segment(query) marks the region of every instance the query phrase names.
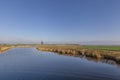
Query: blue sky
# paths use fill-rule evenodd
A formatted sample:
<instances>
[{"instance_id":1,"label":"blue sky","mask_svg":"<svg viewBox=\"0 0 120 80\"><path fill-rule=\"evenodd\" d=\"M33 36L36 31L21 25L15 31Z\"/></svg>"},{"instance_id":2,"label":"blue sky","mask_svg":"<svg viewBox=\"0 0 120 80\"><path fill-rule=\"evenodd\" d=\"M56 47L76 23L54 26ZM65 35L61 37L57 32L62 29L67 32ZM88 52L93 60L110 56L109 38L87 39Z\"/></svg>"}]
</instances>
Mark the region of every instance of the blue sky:
<instances>
[{"instance_id":1,"label":"blue sky","mask_svg":"<svg viewBox=\"0 0 120 80\"><path fill-rule=\"evenodd\" d=\"M0 42L39 42L42 40L49 43L58 42L62 43L79 42L99 41L120 41L120 0L0 0Z\"/></svg>"}]
</instances>

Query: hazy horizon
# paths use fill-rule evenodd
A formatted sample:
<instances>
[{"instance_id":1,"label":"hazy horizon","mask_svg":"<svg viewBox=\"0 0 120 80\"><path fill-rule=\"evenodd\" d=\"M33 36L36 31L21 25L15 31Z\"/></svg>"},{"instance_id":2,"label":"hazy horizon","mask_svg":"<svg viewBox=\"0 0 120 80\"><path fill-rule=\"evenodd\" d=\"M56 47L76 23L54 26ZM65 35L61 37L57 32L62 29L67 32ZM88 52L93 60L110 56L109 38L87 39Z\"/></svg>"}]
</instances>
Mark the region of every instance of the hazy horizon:
<instances>
[{"instance_id":1,"label":"hazy horizon","mask_svg":"<svg viewBox=\"0 0 120 80\"><path fill-rule=\"evenodd\" d=\"M120 1L118 0L33 0L0 0L0 28L0 43L41 43L39 42L43 41L46 43L63 43L92 44L99 44L116 45L120 45L120 17Z\"/></svg>"}]
</instances>

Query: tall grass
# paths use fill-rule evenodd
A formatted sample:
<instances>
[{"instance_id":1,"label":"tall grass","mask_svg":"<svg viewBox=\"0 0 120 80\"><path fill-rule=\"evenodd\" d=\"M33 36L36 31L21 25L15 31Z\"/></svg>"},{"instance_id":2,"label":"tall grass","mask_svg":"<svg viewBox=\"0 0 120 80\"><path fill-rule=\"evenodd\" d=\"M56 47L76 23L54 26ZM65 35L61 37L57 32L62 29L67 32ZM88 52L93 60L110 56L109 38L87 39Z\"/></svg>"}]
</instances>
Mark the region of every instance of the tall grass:
<instances>
[{"instance_id":1,"label":"tall grass","mask_svg":"<svg viewBox=\"0 0 120 80\"><path fill-rule=\"evenodd\" d=\"M120 63L120 51L118 50L113 50L113 47L111 51L110 49L108 50L103 47L104 49L100 49L103 48L101 46L99 50L99 48L97 47L88 48L83 46L73 45L42 45L37 48L38 50L47 51L56 52L62 54L67 54L71 55L78 56L80 55L94 58L101 59L107 59L115 61L118 63Z\"/></svg>"}]
</instances>

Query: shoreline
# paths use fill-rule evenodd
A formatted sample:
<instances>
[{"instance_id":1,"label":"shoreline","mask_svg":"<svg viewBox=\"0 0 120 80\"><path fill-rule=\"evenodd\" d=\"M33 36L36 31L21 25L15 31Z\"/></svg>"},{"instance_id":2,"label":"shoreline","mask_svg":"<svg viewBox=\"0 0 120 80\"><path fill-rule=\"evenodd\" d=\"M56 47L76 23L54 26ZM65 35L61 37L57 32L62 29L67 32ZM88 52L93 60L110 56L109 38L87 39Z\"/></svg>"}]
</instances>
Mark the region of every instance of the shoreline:
<instances>
[{"instance_id":1,"label":"shoreline","mask_svg":"<svg viewBox=\"0 0 120 80\"><path fill-rule=\"evenodd\" d=\"M29 47L27 48L33 47L37 49L38 50L51 52L55 52L56 53L69 55L74 56L82 56L89 57L97 59L105 59L115 61L115 62L120 64L120 51L118 50L114 51L112 50L106 50L96 49L92 49L80 46L81 45L40 45L34 46L36 45L32 46L34 45L0 45L0 53L1 53L13 48L21 47L25 48L23 47Z\"/></svg>"},{"instance_id":2,"label":"shoreline","mask_svg":"<svg viewBox=\"0 0 120 80\"><path fill-rule=\"evenodd\" d=\"M0 46L0 55L3 51L4 52L12 48L13 47L4 46Z\"/></svg>"},{"instance_id":3,"label":"shoreline","mask_svg":"<svg viewBox=\"0 0 120 80\"><path fill-rule=\"evenodd\" d=\"M31 45L27 44L27 45L22 44L18 44L16 45L0 45L0 53L1 53L13 48L28 48L35 47L36 49L36 45Z\"/></svg>"},{"instance_id":4,"label":"shoreline","mask_svg":"<svg viewBox=\"0 0 120 80\"><path fill-rule=\"evenodd\" d=\"M42 45L38 47L37 46L37 50L45 51L58 53L61 54L66 54L76 56L82 56L94 58L99 59L104 59L111 60L115 61L115 62L120 64L120 51L112 51L108 50L110 51L104 50L95 49L93 50L94 49L81 48L81 46L71 45Z\"/></svg>"}]
</instances>

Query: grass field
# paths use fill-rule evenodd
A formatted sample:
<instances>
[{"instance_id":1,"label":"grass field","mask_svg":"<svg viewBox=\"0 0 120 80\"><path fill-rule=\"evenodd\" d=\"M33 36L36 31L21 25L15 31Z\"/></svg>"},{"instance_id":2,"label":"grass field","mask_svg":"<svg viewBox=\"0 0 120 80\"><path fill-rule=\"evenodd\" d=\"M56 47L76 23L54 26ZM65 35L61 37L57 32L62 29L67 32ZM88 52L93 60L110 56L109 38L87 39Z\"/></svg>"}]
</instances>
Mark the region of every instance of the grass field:
<instances>
[{"instance_id":1,"label":"grass field","mask_svg":"<svg viewBox=\"0 0 120 80\"><path fill-rule=\"evenodd\" d=\"M82 46L83 48L92 49L103 50L116 51L120 51L120 46L98 46L86 45L87 46Z\"/></svg>"}]
</instances>

